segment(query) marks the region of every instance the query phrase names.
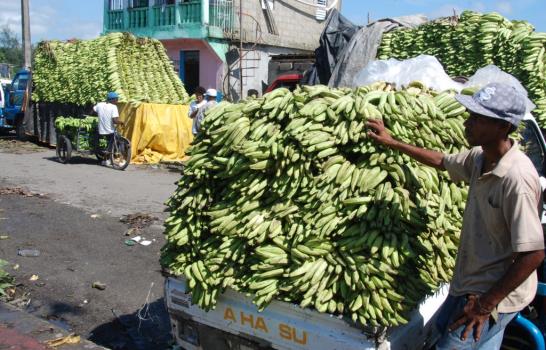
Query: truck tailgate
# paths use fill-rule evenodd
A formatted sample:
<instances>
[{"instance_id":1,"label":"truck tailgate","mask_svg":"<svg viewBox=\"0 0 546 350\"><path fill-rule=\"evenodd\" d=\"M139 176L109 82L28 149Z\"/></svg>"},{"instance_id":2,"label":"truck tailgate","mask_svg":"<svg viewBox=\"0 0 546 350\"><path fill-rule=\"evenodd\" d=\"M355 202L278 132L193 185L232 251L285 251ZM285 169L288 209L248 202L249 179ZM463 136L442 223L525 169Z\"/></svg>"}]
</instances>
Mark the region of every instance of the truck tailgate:
<instances>
[{"instance_id":1,"label":"truck tailgate","mask_svg":"<svg viewBox=\"0 0 546 350\"><path fill-rule=\"evenodd\" d=\"M216 309L206 312L191 303L191 296L186 293L186 281L182 278L167 277L165 287L169 314L180 314L196 322L249 339L259 339L265 341L273 348L281 350L300 349L304 350L333 349L421 349L423 345L433 334L430 321L447 295L447 286L434 296L427 299L411 316L409 324L393 328L382 334L369 329L358 328L345 320L328 314L319 313L310 309L303 309L296 305L274 300L263 312L258 312L251 299L242 294L228 289L219 299Z\"/></svg>"}]
</instances>

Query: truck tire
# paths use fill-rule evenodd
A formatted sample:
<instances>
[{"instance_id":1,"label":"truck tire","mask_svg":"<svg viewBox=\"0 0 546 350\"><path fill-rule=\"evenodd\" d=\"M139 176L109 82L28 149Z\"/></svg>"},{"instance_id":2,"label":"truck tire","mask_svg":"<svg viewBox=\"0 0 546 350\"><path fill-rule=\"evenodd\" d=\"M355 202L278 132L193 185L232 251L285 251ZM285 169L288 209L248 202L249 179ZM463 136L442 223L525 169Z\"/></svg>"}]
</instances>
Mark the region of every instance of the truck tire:
<instances>
[{"instance_id":1,"label":"truck tire","mask_svg":"<svg viewBox=\"0 0 546 350\"><path fill-rule=\"evenodd\" d=\"M18 116L16 119L15 125L16 137L19 140L24 141L27 139L27 135L26 134L23 120L23 116Z\"/></svg>"}]
</instances>

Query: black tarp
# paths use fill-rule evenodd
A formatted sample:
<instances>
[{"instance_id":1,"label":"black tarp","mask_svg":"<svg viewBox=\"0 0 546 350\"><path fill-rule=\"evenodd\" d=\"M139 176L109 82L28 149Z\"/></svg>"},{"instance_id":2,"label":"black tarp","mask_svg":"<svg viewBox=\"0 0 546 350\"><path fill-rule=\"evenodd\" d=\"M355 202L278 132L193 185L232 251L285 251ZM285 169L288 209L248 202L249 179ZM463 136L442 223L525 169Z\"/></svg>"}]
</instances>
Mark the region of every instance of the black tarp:
<instances>
[{"instance_id":1,"label":"black tarp","mask_svg":"<svg viewBox=\"0 0 546 350\"><path fill-rule=\"evenodd\" d=\"M326 25L321 35L319 43L320 45L315 51L315 66L306 73L302 83L308 85L327 84L336 65L343 52L344 48L349 42L353 36L360 28L360 26L355 25L350 21L339 13L336 9L332 9L327 19Z\"/></svg>"},{"instance_id":2,"label":"black tarp","mask_svg":"<svg viewBox=\"0 0 546 350\"><path fill-rule=\"evenodd\" d=\"M427 17L420 15L413 15L394 18L387 18L379 20L359 29L345 46L342 52L337 58L335 67L332 71L328 85L331 87L349 87L353 88L359 85L353 80L370 62L375 60L384 33L401 28L414 28L427 22Z\"/></svg>"}]
</instances>

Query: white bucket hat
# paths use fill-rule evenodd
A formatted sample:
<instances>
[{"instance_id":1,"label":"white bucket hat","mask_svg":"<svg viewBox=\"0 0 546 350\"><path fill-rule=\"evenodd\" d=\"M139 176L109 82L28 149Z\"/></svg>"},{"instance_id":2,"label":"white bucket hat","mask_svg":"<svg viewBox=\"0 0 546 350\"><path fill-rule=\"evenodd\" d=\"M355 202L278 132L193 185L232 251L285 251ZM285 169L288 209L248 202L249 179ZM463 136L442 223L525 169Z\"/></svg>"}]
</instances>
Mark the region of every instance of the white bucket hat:
<instances>
[{"instance_id":1,"label":"white bucket hat","mask_svg":"<svg viewBox=\"0 0 546 350\"><path fill-rule=\"evenodd\" d=\"M215 89L207 89L205 95L205 96L216 97L217 95L217 90Z\"/></svg>"}]
</instances>

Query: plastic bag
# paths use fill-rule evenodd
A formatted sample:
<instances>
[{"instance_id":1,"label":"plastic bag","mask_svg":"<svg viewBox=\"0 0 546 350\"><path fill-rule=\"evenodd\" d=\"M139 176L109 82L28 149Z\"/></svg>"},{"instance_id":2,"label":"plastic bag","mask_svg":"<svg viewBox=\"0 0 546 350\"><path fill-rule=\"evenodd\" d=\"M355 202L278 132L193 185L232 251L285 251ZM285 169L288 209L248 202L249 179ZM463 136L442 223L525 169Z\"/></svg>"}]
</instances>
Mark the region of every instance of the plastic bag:
<instances>
[{"instance_id":1,"label":"plastic bag","mask_svg":"<svg viewBox=\"0 0 546 350\"><path fill-rule=\"evenodd\" d=\"M420 81L428 87L438 91L442 91L452 89L459 91L463 88L463 84L453 81L444 70L442 65L434 56L426 55L421 55L414 58L401 61L394 59L371 61L361 72L357 74L354 80L354 85L357 86L367 85L379 81L385 81L395 85L398 88L406 87L411 81Z\"/></svg>"},{"instance_id":2,"label":"plastic bag","mask_svg":"<svg viewBox=\"0 0 546 350\"><path fill-rule=\"evenodd\" d=\"M529 113L536 107L534 103L528 98L528 94L526 90L522 85L517 78L503 71L495 65L488 65L476 71L476 72L464 85L464 87L482 87L490 83L503 83L509 85L513 87L519 92L525 96L526 100L526 113Z\"/></svg>"}]
</instances>

